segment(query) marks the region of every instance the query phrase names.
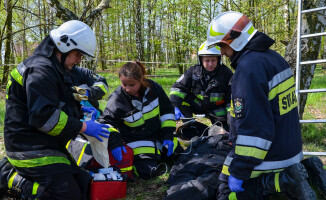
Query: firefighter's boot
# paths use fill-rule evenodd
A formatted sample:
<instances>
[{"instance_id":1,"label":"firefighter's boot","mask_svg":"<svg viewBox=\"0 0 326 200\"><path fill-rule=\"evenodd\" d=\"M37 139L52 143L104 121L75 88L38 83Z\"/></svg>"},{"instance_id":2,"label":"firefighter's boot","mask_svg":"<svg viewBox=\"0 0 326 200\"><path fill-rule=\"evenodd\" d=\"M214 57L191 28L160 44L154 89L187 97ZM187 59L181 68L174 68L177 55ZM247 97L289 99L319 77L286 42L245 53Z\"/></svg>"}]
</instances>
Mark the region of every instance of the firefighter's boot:
<instances>
[{"instance_id":1,"label":"firefighter's boot","mask_svg":"<svg viewBox=\"0 0 326 200\"><path fill-rule=\"evenodd\" d=\"M272 194L281 193L285 193L289 195L293 198L299 200L316 200L316 196L314 191L311 188L307 180L308 174L303 164L298 163L286 168L280 172L276 173L272 173L261 175L260 180L263 187L263 192L268 195Z\"/></svg>"},{"instance_id":2,"label":"firefighter's boot","mask_svg":"<svg viewBox=\"0 0 326 200\"><path fill-rule=\"evenodd\" d=\"M23 177L16 172L15 168L11 165L6 157L4 157L0 162L0 188L3 189L7 189L12 190L20 194L23 199L33 199L38 196L40 191L39 188L39 184L35 182L33 182Z\"/></svg>"},{"instance_id":3,"label":"firefighter's boot","mask_svg":"<svg viewBox=\"0 0 326 200\"><path fill-rule=\"evenodd\" d=\"M301 162L305 167L308 173L309 177L309 182L313 184L315 186L320 190L322 191L325 196L326 194L326 172L323 168L323 164L321 160L317 157L311 157L306 159Z\"/></svg>"}]
</instances>

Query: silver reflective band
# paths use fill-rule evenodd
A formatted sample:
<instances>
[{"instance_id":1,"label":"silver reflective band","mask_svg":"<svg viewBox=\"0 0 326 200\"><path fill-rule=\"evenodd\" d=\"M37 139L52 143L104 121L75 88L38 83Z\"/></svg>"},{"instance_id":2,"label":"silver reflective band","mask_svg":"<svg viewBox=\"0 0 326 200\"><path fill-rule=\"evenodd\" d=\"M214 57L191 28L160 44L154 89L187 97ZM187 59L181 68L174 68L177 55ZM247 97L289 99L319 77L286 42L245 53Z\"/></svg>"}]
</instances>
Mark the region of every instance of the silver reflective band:
<instances>
[{"instance_id":1,"label":"silver reflective band","mask_svg":"<svg viewBox=\"0 0 326 200\"><path fill-rule=\"evenodd\" d=\"M271 146L272 142L258 137L248 136L238 135L238 137L236 141L236 144L239 145L249 146L256 147L261 148L259 149L269 150L270 146Z\"/></svg>"},{"instance_id":2,"label":"silver reflective band","mask_svg":"<svg viewBox=\"0 0 326 200\"><path fill-rule=\"evenodd\" d=\"M273 77L271 81L269 81L268 86L269 86L269 90L271 90L276 86L286 80L292 76L292 72L291 68L289 68L277 74Z\"/></svg>"}]
</instances>

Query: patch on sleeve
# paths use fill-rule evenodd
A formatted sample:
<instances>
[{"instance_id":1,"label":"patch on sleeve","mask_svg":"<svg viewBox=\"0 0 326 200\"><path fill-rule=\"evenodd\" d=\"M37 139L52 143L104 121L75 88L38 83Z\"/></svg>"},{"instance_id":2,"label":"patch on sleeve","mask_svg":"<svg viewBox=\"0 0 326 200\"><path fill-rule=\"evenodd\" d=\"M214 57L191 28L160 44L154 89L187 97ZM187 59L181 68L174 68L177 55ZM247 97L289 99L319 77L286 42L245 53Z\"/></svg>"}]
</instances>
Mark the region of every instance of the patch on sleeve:
<instances>
[{"instance_id":1,"label":"patch on sleeve","mask_svg":"<svg viewBox=\"0 0 326 200\"><path fill-rule=\"evenodd\" d=\"M244 117L243 110L244 112L244 100L241 98L235 98L234 100L233 98L234 112L236 118L240 118Z\"/></svg>"}]
</instances>

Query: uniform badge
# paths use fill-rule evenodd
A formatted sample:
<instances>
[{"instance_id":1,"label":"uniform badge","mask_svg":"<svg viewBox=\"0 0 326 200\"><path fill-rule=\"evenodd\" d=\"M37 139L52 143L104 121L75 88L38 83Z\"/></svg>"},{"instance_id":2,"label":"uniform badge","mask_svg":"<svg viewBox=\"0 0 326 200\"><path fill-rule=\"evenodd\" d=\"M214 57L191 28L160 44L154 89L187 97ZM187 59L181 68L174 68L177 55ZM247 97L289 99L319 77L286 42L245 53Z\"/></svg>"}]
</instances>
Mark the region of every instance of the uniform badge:
<instances>
[{"instance_id":1,"label":"uniform badge","mask_svg":"<svg viewBox=\"0 0 326 200\"><path fill-rule=\"evenodd\" d=\"M234 110L235 116L237 118L242 118L243 116L244 104L244 100L240 98L237 98L233 99Z\"/></svg>"}]
</instances>

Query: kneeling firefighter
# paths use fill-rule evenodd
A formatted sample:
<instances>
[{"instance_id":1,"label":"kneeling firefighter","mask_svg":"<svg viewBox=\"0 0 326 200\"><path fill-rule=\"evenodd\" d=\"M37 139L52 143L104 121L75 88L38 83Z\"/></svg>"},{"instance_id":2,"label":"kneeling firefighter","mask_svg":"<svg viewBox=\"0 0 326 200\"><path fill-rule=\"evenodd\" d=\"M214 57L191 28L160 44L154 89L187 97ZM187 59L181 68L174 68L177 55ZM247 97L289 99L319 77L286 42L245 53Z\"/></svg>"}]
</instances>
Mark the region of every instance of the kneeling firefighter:
<instances>
[{"instance_id":1,"label":"kneeling firefighter","mask_svg":"<svg viewBox=\"0 0 326 200\"><path fill-rule=\"evenodd\" d=\"M187 118L191 118L195 114L206 114L213 124L217 121L221 122L224 129L228 131L229 127L227 123L227 115L229 115L229 111L231 99L231 88L229 84L231 78L233 74L231 70L222 63L221 55L219 47L215 47L207 50L207 41L199 46L198 55L199 63L191 67L175 82L171 88L170 96L170 100L175 108L176 121L180 119L180 112Z\"/></svg>"},{"instance_id":2,"label":"kneeling firefighter","mask_svg":"<svg viewBox=\"0 0 326 200\"><path fill-rule=\"evenodd\" d=\"M227 56L231 62L231 67L235 69L232 86L230 141L232 142L233 149L226 158L220 177L221 182L218 199L264 199L263 195L268 195L283 192L296 199L303 200L311 200L316 199L315 193L311 188L307 180L309 174L311 178L321 185L320 189L325 192L326 179L321 161L316 157L309 158L301 162L303 158L301 133L295 91L293 74L288 64L281 55L270 49L274 41L265 34L256 30L249 18L238 12L230 11L221 14L214 18L207 30L207 39L210 47L220 46L222 55Z\"/></svg>"},{"instance_id":3,"label":"kneeling firefighter","mask_svg":"<svg viewBox=\"0 0 326 200\"><path fill-rule=\"evenodd\" d=\"M60 199L73 200L88 199L88 188L91 177L87 172L80 169L71 157L65 147L68 141L75 138L81 132L100 140L99 136L108 137L108 126L90 121L84 122L80 121L82 110L90 110L80 106L79 102L74 99L72 86L74 86L70 71L76 64L80 63L83 55L94 57L96 46L95 34L88 25L80 21L74 20L64 23L58 28L51 31L49 35L40 43L32 55L21 63L11 72L11 76L7 84L5 125L4 130L4 139L7 157L3 158L0 163L0 187L12 189L19 192L24 199Z\"/></svg>"}]
</instances>

